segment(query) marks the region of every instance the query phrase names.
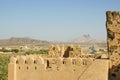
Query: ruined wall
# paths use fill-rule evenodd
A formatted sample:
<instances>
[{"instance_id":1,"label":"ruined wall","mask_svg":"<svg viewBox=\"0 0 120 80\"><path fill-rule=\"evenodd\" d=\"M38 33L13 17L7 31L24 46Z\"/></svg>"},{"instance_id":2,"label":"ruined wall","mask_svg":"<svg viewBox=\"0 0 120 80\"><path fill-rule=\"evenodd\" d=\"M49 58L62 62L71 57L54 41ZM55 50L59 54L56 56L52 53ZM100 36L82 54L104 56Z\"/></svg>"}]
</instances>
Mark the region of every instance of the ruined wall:
<instances>
[{"instance_id":1,"label":"ruined wall","mask_svg":"<svg viewBox=\"0 0 120 80\"><path fill-rule=\"evenodd\" d=\"M89 68L88 67L93 61L93 59L91 58L60 58L62 57L54 58L44 58L44 60L41 56L37 55L31 55L27 56L23 56L11 57L10 62L8 66L8 80L61 80L62 77L62 80L78 80L79 75L81 75L83 71L87 69L85 68Z\"/></svg>"},{"instance_id":2,"label":"ruined wall","mask_svg":"<svg viewBox=\"0 0 120 80\"><path fill-rule=\"evenodd\" d=\"M106 14L107 19L106 23L107 31L107 36L108 50L110 57L109 55L110 59L110 80L120 80L120 12L115 12L107 11Z\"/></svg>"},{"instance_id":3,"label":"ruined wall","mask_svg":"<svg viewBox=\"0 0 120 80\"><path fill-rule=\"evenodd\" d=\"M73 57L81 57L82 53L82 49L81 49L80 45L72 46L74 45L66 45L68 46L60 45L62 46L58 45L51 45L49 46L48 57L53 57L51 58L55 57L53 58L58 57L66 57L64 58Z\"/></svg>"}]
</instances>

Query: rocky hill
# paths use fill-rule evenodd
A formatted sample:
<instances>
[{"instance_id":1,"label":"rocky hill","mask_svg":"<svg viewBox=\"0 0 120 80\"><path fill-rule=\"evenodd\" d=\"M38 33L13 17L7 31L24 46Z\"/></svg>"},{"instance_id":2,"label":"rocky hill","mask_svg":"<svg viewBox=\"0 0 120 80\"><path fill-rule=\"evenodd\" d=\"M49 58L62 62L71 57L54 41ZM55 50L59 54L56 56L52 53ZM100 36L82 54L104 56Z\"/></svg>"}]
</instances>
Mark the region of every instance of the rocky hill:
<instances>
[{"instance_id":1,"label":"rocky hill","mask_svg":"<svg viewBox=\"0 0 120 80\"><path fill-rule=\"evenodd\" d=\"M105 43L107 41L100 39L91 37L88 33L87 35L84 35L78 38L72 40L69 42L78 43Z\"/></svg>"},{"instance_id":2,"label":"rocky hill","mask_svg":"<svg viewBox=\"0 0 120 80\"><path fill-rule=\"evenodd\" d=\"M49 42L41 40L37 40L29 38L19 38L13 37L9 39L6 39L0 40L0 46L17 46L30 45L30 46L35 45L39 46L40 45L48 45L49 43Z\"/></svg>"}]
</instances>

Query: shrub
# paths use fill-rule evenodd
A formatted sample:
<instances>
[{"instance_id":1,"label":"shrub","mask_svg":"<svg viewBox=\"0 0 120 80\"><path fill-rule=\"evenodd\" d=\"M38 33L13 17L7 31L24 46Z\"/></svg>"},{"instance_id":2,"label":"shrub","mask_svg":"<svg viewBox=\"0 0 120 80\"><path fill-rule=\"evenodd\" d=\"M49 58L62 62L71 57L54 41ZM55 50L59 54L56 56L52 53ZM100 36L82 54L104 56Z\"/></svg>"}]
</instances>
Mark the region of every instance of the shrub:
<instances>
[{"instance_id":1,"label":"shrub","mask_svg":"<svg viewBox=\"0 0 120 80\"><path fill-rule=\"evenodd\" d=\"M31 50L25 53L29 55L32 54L48 54L48 50L43 50L35 51Z\"/></svg>"},{"instance_id":2,"label":"shrub","mask_svg":"<svg viewBox=\"0 0 120 80\"><path fill-rule=\"evenodd\" d=\"M4 48L3 48L1 49L0 50L0 51L5 52L9 52L11 51Z\"/></svg>"},{"instance_id":3,"label":"shrub","mask_svg":"<svg viewBox=\"0 0 120 80\"><path fill-rule=\"evenodd\" d=\"M7 56L0 56L0 80L7 80L8 74L8 65L10 58Z\"/></svg>"},{"instance_id":4,"label":"shrub","mask_svg":"<svg viewBox=\"0 0 120 80\"><path fill-rule=\"evenodd\" d=\"M12 52L18 53L20 51L17 49L11 49L11 53Z\"/></svg>"}]
</instances>

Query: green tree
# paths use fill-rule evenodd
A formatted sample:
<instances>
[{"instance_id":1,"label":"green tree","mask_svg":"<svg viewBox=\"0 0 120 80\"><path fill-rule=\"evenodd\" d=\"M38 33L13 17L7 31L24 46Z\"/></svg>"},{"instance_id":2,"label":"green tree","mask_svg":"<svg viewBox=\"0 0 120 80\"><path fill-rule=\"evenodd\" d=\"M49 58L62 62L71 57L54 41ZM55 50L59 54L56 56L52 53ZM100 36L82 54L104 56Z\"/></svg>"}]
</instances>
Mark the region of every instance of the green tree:
<instances>
[{"instance_id":1,"label":"green tree","mask_svg":"<svg viewBox=\"0 0 120 80\"><path fill-rule=\"evenodd\" d=\"M12 52L18 53L20 51L17 49L11 49L11 53Z\"/></svg>"}]
</instances>

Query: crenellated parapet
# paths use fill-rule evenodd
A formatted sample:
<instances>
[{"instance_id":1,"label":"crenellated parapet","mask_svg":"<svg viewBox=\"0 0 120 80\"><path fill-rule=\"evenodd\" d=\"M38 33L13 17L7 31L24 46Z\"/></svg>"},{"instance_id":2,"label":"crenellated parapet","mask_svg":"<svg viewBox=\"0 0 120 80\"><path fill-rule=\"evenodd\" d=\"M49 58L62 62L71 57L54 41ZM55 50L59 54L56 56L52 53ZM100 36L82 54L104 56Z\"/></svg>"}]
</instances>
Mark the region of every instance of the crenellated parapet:
<instances>
[{"instance_id":1,"label":"crenellated parapet","mask_svg":"<svg viewBox=\"0 0 120 80\"><path fill-rule=\"evenodd\" d=\"M41 69L45 70L43 71L48 70L58 70L59 67L61 71L62 70L65 70L69 67L71 67L70 71L71 69L72 71L73 66L77 66L78 67L82 66L86 66L93 62L94 59L92 58L76 58L78 57L74 58L69 58L71 57L67 58L61 58L63 57L54 58L43 58L40 56L35 56L31 55L33 56L29 55L31 56L23 56L11 57L10 61L10 65L11 63L16 65L17 66L22 67L20 66L24 67L29 66L27 67L32 66L36 66L41 67ZM43 67L40 66L41 64L42 66Z\"/></svg>"},{"instance_id":2,"label":"crenellated parapet","mask_svg":"<svg viewBox=\"0 0 120 80\"><path fill-rule=\"evenodd\" d=\"M8 66L8 80L28 80L33 79L33 76L35 80L40 80L38 79L45 80L49 79L50 78L45 76L47 75L47 76L51 75L52 76L54 74L58 75L58 79L60 76L62 72L62 75L67 74L66 78L65 78L66 80L69 76L70 75L74 74L74 73L77 74L85 69L90 65L91 65L92 62L93 64L94 58L82 58L78 57L70 58L72 57L65 58L61 57L51 58L45 58L44 56L44 58L39 55L28 55L24 56L21 56L11 57L10 62ZM75 74L74 76L76 78ZM52 80L51 78L50 80ZM56 77L57 79L57 76Z\"/></svg>"},{"instance_id":3,"label":"crenellated parapet","mask_svg":"<svg viewBox=\"0 0 120 80\"><path fill-rule=\"evenodd\" d=\"M22 65L26 64L30 65L35 64L39 64L37 65L42 64L44 64L44 59L40 56L33 56L29 55L31 56L23 56L11 57L10 62L11 63Z\"/></svg>"}]
</instances>

